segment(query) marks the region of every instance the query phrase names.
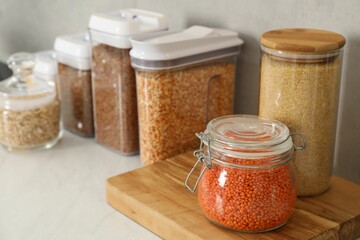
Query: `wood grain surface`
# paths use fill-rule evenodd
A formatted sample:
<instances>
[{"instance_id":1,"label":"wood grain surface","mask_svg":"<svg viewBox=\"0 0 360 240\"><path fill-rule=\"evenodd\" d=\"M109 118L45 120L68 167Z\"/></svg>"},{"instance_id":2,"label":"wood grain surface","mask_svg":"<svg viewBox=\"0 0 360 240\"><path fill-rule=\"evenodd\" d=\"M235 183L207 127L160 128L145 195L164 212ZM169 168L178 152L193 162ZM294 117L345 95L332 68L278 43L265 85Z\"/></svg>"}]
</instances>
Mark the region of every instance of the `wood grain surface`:
<instances>
[{"instance_id":1,"label":"wood grain surface","mask_svg":"<svg viewBox=\"0 0 360 240\"><path fill-rule=\"evenodd\" d=\"M262 45L268 48L283 51L295 52L300 53L321 53L330 52L342 48L345 44L345 38L341 35L337 33L323 30L315 29L303 29L299 28L297 29L282 29L274 30L267 32L262 35L260 41Z\"/></svg>"},{"instance_id":2,"label":"wood grain surface","mask_svg":"<svg viewBox=\"0 0 360 240\"><path fill-rule=\"evenodd\" d=\"M123 174L108 179L106 189L108 202L111 206L137 222L164 239L176 239L207 240L211 239L228 240L233 239L264 240L305 239L326 240L330 239L351 240L360 237L360 185L355 184L333 175L330 189L321 195L315 197L299 198L297 202L296 209L291 219L282 227L270 232L254 234L248 233L242 233L222 228L208 221L204 216L197 202L197 195L188 191L184 184L184 180L195 162L192 151L169 159L162 162Z\"/></svg>"}]
</instances>

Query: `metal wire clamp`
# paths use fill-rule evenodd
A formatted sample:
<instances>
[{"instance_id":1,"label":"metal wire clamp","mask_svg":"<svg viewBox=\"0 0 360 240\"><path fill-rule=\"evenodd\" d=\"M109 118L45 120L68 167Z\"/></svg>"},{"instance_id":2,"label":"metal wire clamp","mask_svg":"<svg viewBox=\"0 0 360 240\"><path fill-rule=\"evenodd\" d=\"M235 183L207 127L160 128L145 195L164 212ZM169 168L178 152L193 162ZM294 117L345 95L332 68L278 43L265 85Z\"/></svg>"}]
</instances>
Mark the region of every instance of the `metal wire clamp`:
<instances>
[{"instance_id":1,"label":"metal wire clamp","mask_svg":"<svg viewBox=\"0 0 360 240\"><path fill-rule=\"evenodd\" d=\"M196 135L200 140L200 146L198 150L194 151L194 155L197 159L196 163L195 164L189 173L185 181L185 184L189 191L193 193L195 192L199 182L205 171L212 168L211 156L210 145L210 141L207 136L203 133L202 132L200 133L196 133ZM199 163L202 163L206 166L203 166L199 176L198 177L193 187L192 188L189 184L189 180L194 171ZM206 142L206 153L204 150L204 142Z\"/></svg>"}]
</instances>

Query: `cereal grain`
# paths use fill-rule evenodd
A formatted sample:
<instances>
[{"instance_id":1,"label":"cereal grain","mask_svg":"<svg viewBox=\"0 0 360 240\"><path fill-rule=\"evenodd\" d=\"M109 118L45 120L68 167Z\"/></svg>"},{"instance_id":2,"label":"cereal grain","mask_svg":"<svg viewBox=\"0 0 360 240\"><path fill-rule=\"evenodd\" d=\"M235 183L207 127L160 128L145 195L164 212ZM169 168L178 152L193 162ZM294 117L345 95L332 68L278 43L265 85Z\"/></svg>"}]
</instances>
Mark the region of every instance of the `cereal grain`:
<instances>
[{"instance_id":1,"label":"cereal grain","mask_svg":"<svg viewBox=\"0 0 360 240\"><path fill-rule=\"evenodd\" d=\"M298 194L302 196L315 195L324 192L329 186L330 178L332 174L336 126L339 86L339 81L341 73L341 55L326 61L298 62L286 61L274 58L267 54L263 54L261 66L261 77L259 107L259 116L272 118L282 122L288 126L291 132L304 133L308 144L306 149L295 153L294 163L298 185Z\"/></svg>"}]
</instances>

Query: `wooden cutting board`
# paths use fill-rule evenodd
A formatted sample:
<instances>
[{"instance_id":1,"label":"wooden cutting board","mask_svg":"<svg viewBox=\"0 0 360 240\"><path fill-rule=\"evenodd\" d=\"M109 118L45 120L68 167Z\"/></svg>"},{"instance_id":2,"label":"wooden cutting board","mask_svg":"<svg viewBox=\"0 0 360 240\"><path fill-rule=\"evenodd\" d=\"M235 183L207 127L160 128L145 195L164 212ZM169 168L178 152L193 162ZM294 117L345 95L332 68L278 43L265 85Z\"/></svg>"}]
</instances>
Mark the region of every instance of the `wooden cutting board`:
<instances>
[{"instance_id":1,"label":"wooden cutting board","mask_svg":"<svg viewBox=\"0 0 360 240\"><path fill-rule=\"evenodd\" d=\"M216 240L245 239L251 240L290 239L314 239L318 240L333 239L351 240L360 237L360 186L335 176L332 179L331 188L322 195L315 197L298 199L295 212L287 224L280 228L270 232L258 234L240 233L219 227L209 222L202 213L197 201L197 195L188 191L184 184L185 179L196 160L192 155L191 151L156 164L113 177L108 179L106 189L108 203L113 207L164 239Z\"/></svg>"}]
</instances>

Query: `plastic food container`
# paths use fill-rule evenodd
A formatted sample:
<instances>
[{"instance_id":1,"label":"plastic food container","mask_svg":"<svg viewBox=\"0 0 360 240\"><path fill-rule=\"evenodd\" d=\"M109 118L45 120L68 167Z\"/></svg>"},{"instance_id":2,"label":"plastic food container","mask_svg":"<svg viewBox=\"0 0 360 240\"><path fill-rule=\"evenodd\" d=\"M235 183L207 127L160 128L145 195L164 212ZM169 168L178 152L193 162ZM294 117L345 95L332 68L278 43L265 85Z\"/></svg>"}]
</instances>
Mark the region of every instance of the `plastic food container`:
<instances>
[{"instance_id":1,"label":"plastic food container","mask_svg":"<svg viewBox=\"0 0 360 240\"><path fill-rule=\"evenodd\" d=\"M49 50L45 51L43 51L34 53L35 59L35 65L33 71L34 75L38 77L49 81L53 81L56 85L57 83L57 79L58 69L57 64L56 55L55 51Z\"/></svg>"},{"instance_id":2,"label":"plastic food container","mask_svg":"<svg viewBox=\"0 0 360 240\"><path fill-rule=\"evenodd\" d=\"M205 216L212 222L221 226L243 232L264 232L280 227L286 223L294 211L296 199L296 184L291 160L295 149L289 130L285 125L275 120L246 115L232 115L216 118L208 123L205 132L196 134L200 139L200 149L194 152L198 160L186 179L185 183L190 191L195 192L197 186L199 204ZM189 187L189 180L198 163L202 165L201 171L197 181L193 187ZM300 146L296 146L297 150L305 147L305 142Z\"/></svg>"},{"instance_id":3,"label":"plastic food container","mask_svg":"<svg viewBox=\"0 0 360 240\"><path fill-rule=\"evenodd\" d=\"M65 129L80 136L87 137L94 137L94 131L93 110L92 95L91 70L91 46L88 34L84 33L79 33L79 34L60 36L56 38L54 48L57 54L59 75L58 75L61 99L61 108L63 124Z\"/></svg>"},{"instance_id":4,"label":"plastic food container","mask_svg":"<svg viewBox=\"0 0 360 240\"><path fill-rule=\"evenodd\" d=\"M92 49L93 93L94 101L95 130L95 134L97 142L109 148L126 155L135 154L139 152L138 123L135 73L131 66L129 53L131 46L129 39L132 36L137 34L167 30L167 23L165 17L161 14L146 11L137 9L126 9L108 14L95 14L91 16L89 24L89 30L91 35Z\"/></svg>"},{"instance_id":5,"label":"plastic food container","mask_svg":"<svg viewBox=\"0 0 360 240\"><path fill-rule=\"evenodd\" d=\"M336 33L322 30L306 29L282 29L264 33L261 38L261 45L262 51L259 108L259 115L279 120L288 126L292 132L304 133L308 143L307 149L295 155L294 161L298 183L298 194L302 196L317 195L328 189L333 166L339 92L342 64L342 54L345 41L344 37Z\"/></svg>"},{"instance_id":6,"label":"plastic food container","mask_svg":"<svg viewBox=\"0 0 360 240\"><path fill-rule=\"evenodd\" d=\"M57 92L57 96L60 100L60 88L58 80L58 64L56 59L56 55L55 51L49 50L44 50L46 51L42 51L34 53L33 54L35 57L35 65L33 71L34 76L51 82L55 84L56 86Z\"/></svg>"},{"instance_id":7,"label":"plastic food container","mask_svg":"<svg viewBox=\"0 0 360 240\"><path fill-rule=\"evenodd\" d=\"M208 121L216 117L233 113L233 101L236 64L236 60L240 50L240 46L243 42L235 32L223 29L216 29L199 26L193 26L183 31L151 34L140 36L136 36L131 39L133 47L130 53L132 58L132 64L136 72L139 120L141 157L143 164L148 165L195 148L198 143L194 133L204 129Z\"/></svg>"},{"instance_id":8,"label":"plastic food container","mask_svg":"<svg viewBox=\"0 0 360 240\"><path fill-rule=\"evenodd\" d=\"M35 77L32 73L35 63L35 59L31 53L18 53L13 55L8 59L8 63L14 74L13 76L5 80L0 83L0 144L10 151L22 151L34 149L49 148L56 144L61 137L60 118L60 109L56 89L54 82L49 81Z\"/></svg>"}]
</instances>

